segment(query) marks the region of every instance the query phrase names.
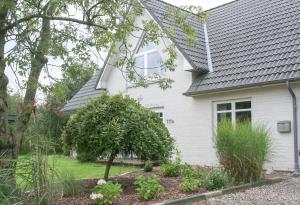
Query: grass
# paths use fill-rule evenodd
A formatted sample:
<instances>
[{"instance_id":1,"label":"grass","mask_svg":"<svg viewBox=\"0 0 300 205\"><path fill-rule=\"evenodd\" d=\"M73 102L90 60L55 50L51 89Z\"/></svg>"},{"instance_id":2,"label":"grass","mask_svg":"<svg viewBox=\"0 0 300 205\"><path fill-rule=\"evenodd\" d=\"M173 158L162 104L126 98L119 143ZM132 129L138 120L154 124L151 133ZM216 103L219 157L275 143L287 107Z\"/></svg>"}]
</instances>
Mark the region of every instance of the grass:
<instances>
[{"instance_id":1,"label":"grass","mask_svg":"<svg viewBox=\"0 0 300 205\"><path fill-rule=\"evenodd\" d=\"M216 142L217 153L221 164L224 168L228 175L237 183L246 183L259 180L260 179L263 165L268 159L270 152L271 144L271 140L269 132L265 125L261 124L256 124L252 125L250 122L238 123L234 125L229 121L224 121L219 124L217 133Z\"/></svg>"},{"instance_id":2,"label":"grass","mask_svg":"<svg viewBox=\"0 0 300 205\"><path fill-rule=\"evenodd\" d=\"M50 155L48 159L49 159L49 163L53 163L54 161L54 166L57 172L65 173L67 172L72 174L75 178L76 179L83 179L102 178L104 175L105 169L105 165L97 163L82 163L75 159L60 155ZM110 176L113 176L132 171L136 170L138 168L131 166L112 166L110 172ZM18 162L22 162L22 160L24 160L30 156L24 155L18 157ZM22 168L18 167L17 172L21 169Z\"/></svg>"}]
</instances>

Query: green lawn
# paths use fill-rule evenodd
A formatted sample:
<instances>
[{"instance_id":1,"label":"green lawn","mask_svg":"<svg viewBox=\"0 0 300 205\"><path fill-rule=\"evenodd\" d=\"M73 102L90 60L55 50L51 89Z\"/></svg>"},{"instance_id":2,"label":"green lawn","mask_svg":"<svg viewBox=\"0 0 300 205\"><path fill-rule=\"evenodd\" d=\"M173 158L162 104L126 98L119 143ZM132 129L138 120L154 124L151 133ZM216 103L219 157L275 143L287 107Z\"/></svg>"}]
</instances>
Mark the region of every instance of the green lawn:
<instances>
[{"instance_id":1,"label":"green lawn","mask_svg":"<svg viewBox=\"0 0 300 205\"><path fill-rule=\"evenodd\" d=\"M49 163L55 162L54 163L54 168L59 172L66 173L70 173L77 179L85 179L98 178L102 178L104 174L105 169L105 165L96 163L82 163L75 159L72 159L68 157L60 155L53 155L49 156ZM126 172L133 171L137 169L136 167L128 166L112 166L110 172L110 176L118 175ZM26 159L27 155L23 156L25 155L19 157L18 161L23 162L21 161ZM20 171L20 173L22 168L18 167L17 172L19 171Z\"/></svg>"}]
</instances>

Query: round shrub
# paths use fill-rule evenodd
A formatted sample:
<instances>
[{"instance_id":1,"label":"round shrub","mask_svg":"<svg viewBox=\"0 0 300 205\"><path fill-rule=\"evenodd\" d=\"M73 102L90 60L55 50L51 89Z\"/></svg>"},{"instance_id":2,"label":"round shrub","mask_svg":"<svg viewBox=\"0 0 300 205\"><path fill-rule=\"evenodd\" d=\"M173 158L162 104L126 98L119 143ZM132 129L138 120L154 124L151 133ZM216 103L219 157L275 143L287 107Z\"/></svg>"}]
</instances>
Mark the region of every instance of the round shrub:
<instances>
[{"instance_id":1,"label":"round shrub","mask_svg":"<svg viewBox=\"0 0 300 205\"><path fill-rule=\"evenodd\" d=\"M188 164L183 164L185 165L181 165L180 172L180 177L183 179L196 178L200 177L199 169L195 168L192 166Z\"/></svg>"},{"instance_id":2,"label":"round shrub","mask_svg":"<svg viewBox=\"0 0 300 205\"><path fill-rule=\"evenodd\" d=\"M134 184L137 185L138 185L137 192L138 190L138 195L142 198L146 200L149 200L154 198L158 196L159 193L164 192L164 188L160 183L159 177L155 175L150 176L146 177L142 176L138 176L135 180Z\"/></svg>"},{"instance_id":3,"label":"round shrub","mask_svg":"<svg viewBox=\"0 0 300 205\"><path fill-rule=\"evenodd\" d=\"M207 190L212 190L221 189L225 187L228 182L228 179L226 173L225 173L221 170L216 169L209 172L202 182L202 186L203 184Z\"/></svg>"},{"instance_id":4,"label":"round shrub","mask_svg":"<svg viewBox=\"0 0 300 205\"><path fill-rule=\"evenodd\" d=\"M87 160L93 160L97 157L106 158L108 161L104 178L107 179L110 167L117 154L122 153L127 153L132 152L138 157L145 160L158 159L164 160L169 158L172 153L174 145L174 141L161 119L152 111L143 107L135 100L125 95L119 94L112 97L105 92L102 96L92 101L86 106L78 110L69 120L64 130L63 135L66 149L75 149L78 155L82 158L87 157Z\"/></svg>"},{"instance_id":5,"label":"round shrub","mask_svg":"<svg viewBox=\"0 0 300 205\"><path fill-rule=\"evenodd\" d=\"M227 174L237 183L245 183L259 180L261 176L262 168L268 157L270 150L271 142L269 133L265 126L261 125L253 125L249 122L242 123L238 123L233 126L231 122L227 121L221 121L218 127L216 140L215 142L217 150L217 153L220 163L224 168Z\"/></svg>"},{"instance_id":6,"label":"round shrub","mask_svg":"<svg viewBox=\"0 0 300 205\"><path fill-rule=\"evenodd\" d=\"M182 192L194 192L198 190L199 188L200 183L199 179L193 178L187 178L185 179L180 183L179 188Z\"/></svg>"},{"instance_id":7,"label":"round shrub","mask_svg":"<svg viewBox=\"0 0 300 205\"><path fill-rule=\"evenodd\" d=\"M179 176L180 172L181 164L176 162L169 162L164 164L163 164L160 166L160 170L163 176L170 177L175 177Z\"/></svg>"},{"instance_id":8,"label":"round shrub","mask_svg":"<svg viewBox=\"0 0 300 205\"><path fill-rule=\"evenodd\" d=\"M144 171L147 172L151 172L153 169L153 164L150 162L146 162L144 166Z\"/></svg>"},{"instance_id":9,"label":"round shrub","mask_svg":"<svg viewBox=\"0 0 300 205\"><path fill-rule=\"evenodd\" d=\"M115 183L109 181L103 184L100 184L94 187L93 192L90 196L91 199L95 200L96 204L99 205L108 205L112 204L113 200L118 197L119 197L122 192L122 189L121 184Z\"/></svg>"}]
</instances>

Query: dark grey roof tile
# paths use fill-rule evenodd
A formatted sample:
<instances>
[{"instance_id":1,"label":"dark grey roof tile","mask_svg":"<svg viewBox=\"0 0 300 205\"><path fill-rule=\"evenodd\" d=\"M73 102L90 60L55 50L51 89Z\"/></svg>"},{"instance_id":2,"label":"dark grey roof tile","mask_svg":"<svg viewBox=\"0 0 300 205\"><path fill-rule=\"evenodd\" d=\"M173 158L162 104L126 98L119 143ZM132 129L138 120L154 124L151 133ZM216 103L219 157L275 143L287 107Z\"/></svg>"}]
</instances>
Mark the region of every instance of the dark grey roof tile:
<instances>
[{"instance_id":1,"label":"dark grey roof tile","mask_svg":"<svg viewBox=\"0 0 300 205\"><path fill-rule=\"evenodd\" d=\"M73 97L70 101L69 100L65 106L64 105L63 111L67 111L67 112L78 109L79 108L84 106L92 99L101 95L102 91L96 89L97 79L98 81L99 74L97 74L93 76Z\"/></svg>"},{"instance_id":2,"label":"dark grey roof tile","mask_svg":"<svg viewBox=\"0 0 300 205\"><path fill-rule=\"evenodd\" d=\"M186 40L187 36L182 29L175 25L174 20L169 18L167 19L165 18L170 7L174 9L179 9L174 6L158 0L141 0L142 3L152 16L163 28L173 28L176 34L172 39L173 41L181 52L194 68L194 69L204 73L208 72L207 54L206 49L203 24L199 21L197 16L181 9L179 10L188 16L188 20L190 23L196 30L198 34L197 37L197 45L193 46L188 45Z\"/></svg>"}]
</instances>

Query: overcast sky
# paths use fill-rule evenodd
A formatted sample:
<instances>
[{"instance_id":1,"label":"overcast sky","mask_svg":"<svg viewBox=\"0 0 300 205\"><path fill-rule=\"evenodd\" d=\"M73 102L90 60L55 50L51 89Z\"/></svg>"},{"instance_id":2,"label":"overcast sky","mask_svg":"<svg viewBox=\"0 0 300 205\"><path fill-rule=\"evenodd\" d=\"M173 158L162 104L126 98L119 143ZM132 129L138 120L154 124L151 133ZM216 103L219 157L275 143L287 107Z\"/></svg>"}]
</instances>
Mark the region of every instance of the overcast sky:
<instances>
[{"instance_id":1,"label":"overcast sky","mask_svg":"<svg viewBox=\"0 0 300 205\"><path fill-rule=\"evenodd\" d=\"M167 2L177 6L190 5L200 6L205 10L207 10L218 6L232 1L234 0L164 0ZM20 90L16 83L13 72L10 71L12 70L6 69L6 74L8 75L9 81L9 89L10 89L14 91ZM45 84L49 84L49 80L45 75L40 78L40 80ZM44 97L43 96L40 92L37 97L37 101L38 100Z\"/></svg>"}]
</instances>

